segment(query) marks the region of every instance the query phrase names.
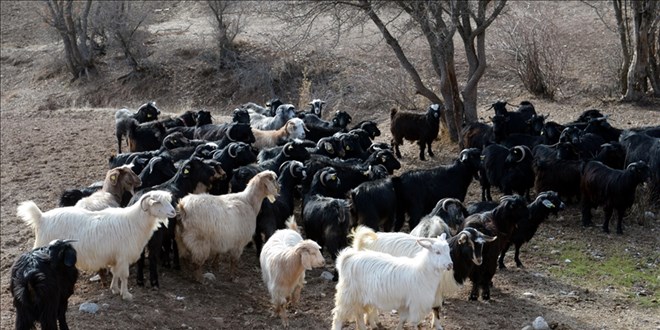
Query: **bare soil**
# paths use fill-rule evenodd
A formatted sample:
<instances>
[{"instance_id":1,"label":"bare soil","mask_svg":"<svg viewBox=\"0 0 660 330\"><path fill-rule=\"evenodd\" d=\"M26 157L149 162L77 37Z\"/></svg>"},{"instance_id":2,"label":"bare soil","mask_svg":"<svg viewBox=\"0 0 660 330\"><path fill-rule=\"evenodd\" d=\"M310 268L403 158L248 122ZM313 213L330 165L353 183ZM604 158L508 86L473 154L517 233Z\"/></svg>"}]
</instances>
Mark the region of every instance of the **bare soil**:
<instances>
[{"instance_id":1,"label":"bare soil","mask_svg":"<svg viewBox=\"0 0 660 330\"><path fill-rule=\"evenodd\" d=\"M215 99L217 92L206 83L201 87L193 83L199 77L194 56L184 59L194 64L184 67L161 62L168 81L156 81L166 92L137 96L126 92L113 83L102 86L70 83L68 74L53 56L62 51L61 43L45 30L34 9L36 2L3 2L1 6L1 153L1 184L0 329L13 329L15 313L8 287L10 268L17 256L33 247L33 234L15 214L16 207L21 201L34 200L43 211L56 207L59 196L64 189L85 186L104 177L109 156L115 152L114 113L121 103L134 109L145 99L155 99L166 112L173 114ZM647 205L636 210L625 220L624 235L606 235L598 228L580 228L578 205L571 205L560 216L549 220L542 226L534 239L522 249L523 268L516 268L511 255L507 255L507 269L496 273L491 301L467 301L470 283L444 305L442 325L447 329L522 329L540 315L555 329L660 329L660 315L657 300L659 293L646 290L644 282L624 288L604 282L578 285L570 278L552 275L571 266L557 254L566 244L581 246L585 253L624 254L651 269L656 281L647 287L658 287L660 254L660 220L643 218L644 211L658 212L658 205ZM247 248L242 257L237 282L229 282L226 262L214 271L217 280L201 284L195 282L186 266L180 271L160 268L161 290L137 287L132 267L129 290L136 296L133 301L123 301L98 283L90 282L91 273L83 273L69 302L68 320L72 329L280 329L280 320L271 315L268 293L262 282L256 254L253 248ZM496 98L504 98L513 103L529 98L541 113L550 113L553 120L563 123L573 119L584 109L598 107L611 114L610 121L618 127L660 124L656 103L644 106L617 103L592 93L609 85L594 55L583 49L595 49L594 54L602 54L598 45L615 44L590 10L575 3L549 3L550 8L566 19L567 47L583 50L572 57L570 71L572 92L557 102L538 100L527 94L512 76L502 81L496 57L490 62L491 69L480 85L483 105L479 115L485 119L490 113L486 105ZM175 45L182 55L187 43L208 31L199 4L172 2L167 11L160 12L153 43L157 56L167 56L166 48ZM335 283L321 278L322 268L308 272L301 304L290 312L291 329L320 329L330 327ZM435 146L438 156L424 163L416 160L417 146L408 144L403 148L402 171L448 163L458 152L458 147L443 137ZM355 118L368 117L377 119L384 134L377 141L389 141L387 107L375 113L346 108ZM240 39L258 41L277 31L256 21ZM384 328L395 328L398 317L386 310L380 317ZM99 303L100 311L93 315L78 311L81 302ZM478 201L480 197L478 183L473 182L465 203ZM232 108L210 106L221 122ZM645 307L635 298L640 295L653 297L655 303ZM235 106L248 100L224 101ZM598 210L594 215L598 224L603 214ZM95 100L86 100L84 95L94 95ZM574 32L579 26L583 33Z\"/></svg>"}]
</instances>

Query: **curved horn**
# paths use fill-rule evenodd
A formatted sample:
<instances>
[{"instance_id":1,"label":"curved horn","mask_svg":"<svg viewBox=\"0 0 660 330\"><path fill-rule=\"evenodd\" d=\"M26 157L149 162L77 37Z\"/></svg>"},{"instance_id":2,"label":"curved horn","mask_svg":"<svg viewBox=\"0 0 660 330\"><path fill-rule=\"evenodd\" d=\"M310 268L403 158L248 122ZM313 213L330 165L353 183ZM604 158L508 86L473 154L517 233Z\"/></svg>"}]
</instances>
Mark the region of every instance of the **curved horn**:
<instances>
[{"instance_id":1,"label":"curved horn","mask_svg":"<svg viewBox=\"0 0 660 330\"><path fill-rule=\"evenodd\" d=\"M76 239L66 239L61 241L64 243L69 243L78 242L78 240Z\"/></svg>"},{"instance_id":2,"label":"curved horn","mask_svg":"<svg viewBox=\"0 0 660 330\"><path fill-rule=\"evenodd\" d=\"M228 139L232 142L236 142L236 140L231 137L231 130L236 126L234 125L230 125L228 129L227 129L225 134Z\"/></svg>"},{"instance_id":3,"label":"curved horn","mask_svg":"<svg viewBox=\"0 0 660 330\"><path fill-rule=\"evenodd\" d=\"M295 177L294 173L294 169L299 163L302 164L298 161L294 161L296 160L292 161L291 160L291 165L289 167L289 171L292 177Z\"/></svg>"},{"instance_id":4,"label":"curved horn","mask_svg":"<svg viewBox=\"0 0 660 330\"><path fill-rule=\"evenodd\" d=\"M447 211L446 204L449 202L453 202L453 199L448 198L443 201L442 206L441 208L446 211Z\"/></svg>"},{"instance_id":5,"label":"curved horn","mask_svg":"<svg viewBox=\"0 0 660 330\"><path fill-rule=\"evenodd\" d=\"M285 167L286 166L290 164L291 164L292 161L290 160L283 162L278 169L278 171L280 174Z\"/></svg>"},{"instance_id":6,"label":"curved horn","mask_svg":"<svg viewBox=\"0 0 660 330\"><path fill-rule=\"evenodd\" d=\"M521 154L521 156L519 160L516 160L516 162L520 162L526 157L526 153L525 149L521 146L516 146L515 145L514 150L520 150Z\"/></svg>"},{"instance_id":7,"label":"curved horn","mask_svg":"<svg viewBox=\"0 0 660 330\"><path fill-rule=\"evenodd\" d=\"M236 149L238 148L238 144L237 143L233 143L229 145L227 151L230 157L232 158L236 158L237 154L236 151L238 150L234 150L234 152L232 152L232 149Z\"/></svg>"},{"instance_id":8,"label":"curved horn","mask_svg":"<svg viewBox=\"0 0 660 330\"><path fill-rule=\"evenodd\" d=\"M288 143L284 145L282 151L283 155L287 157L291 157L289 156L291 155L287 154L287 149L292 148L292 144L290 143Z\"/></svg>"},{"instance_id":9,"label":"curved horn","mask_svg":"<svg viewBox=\"0 0 660 330\"><path fill-rule=\"evenodd\" d=\"M324 186L326 186L325 180L325 176L328 175L324 172L322 172L319 177L320 181L320 183Z\"/></svg>"}]
</instances>

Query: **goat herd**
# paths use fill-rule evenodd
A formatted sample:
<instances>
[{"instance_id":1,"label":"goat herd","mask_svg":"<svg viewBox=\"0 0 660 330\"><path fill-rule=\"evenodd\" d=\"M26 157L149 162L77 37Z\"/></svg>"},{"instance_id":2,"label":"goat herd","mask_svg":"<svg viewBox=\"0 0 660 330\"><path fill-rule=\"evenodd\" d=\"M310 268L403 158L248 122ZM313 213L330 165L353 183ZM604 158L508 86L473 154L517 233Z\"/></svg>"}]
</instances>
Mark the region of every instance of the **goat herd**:
<instances>
[{"instance_id":1,"label":"goat herd","mask_svg":"<svg viewBox=\"0 0 660 330\"><path fill-rule=\"evenodd\" d=\"M137 262L137 285L144 286L145 256L148 260L150 285L158 288L158 265L180 269L179 255L191 263L196 281L204 281L203 267L209 260L215 266L218 255L229 255L232 278L244 248L252 241L259 255L262 275L276 313L287 327L287 306L299 302L305 271L325 264L322 248L335 264L336 293L332 328L341 329L345 321L355 321L360 329L377 324L378 310L399 310L399 330L406 321L417 324L432 310L435 329L441 329L438 312L444 298L469 278L473 284L469 298L488 300L493 276L510 246L515 245L515 262L520 268L519 246L530 240L546 217L565 208L562 200L581 200L583 226L592 225L591 209L602 205L605 211L604 232L615 209L618 214L617 233L622 235L622 217L634 202L636 186L648 180L653 201L660 197L660 126L623 130L612 127L600 110L587 110L574 122L558 124L538 115L530 102L522 102L516 111L506 111L507 102L495 102L492 123L468 123L461 131L461 151L454 163L423 170L407 170L394 177L394 171L401 168L399 147L405 139L419 143L419 159L434 155L431 146L438 134L442 106L432 104L425 114L391 110L391 144L372 141L382 134L374 121L363 121L349 128L351 115L338 110L330 121L322 120L324 101L314 99L309 110L297 112L294 106L273 98L263 107L250 102L233 111L233 122L215 124L209 111L188 111L174 118L158 119L160 112L153 101L140 106L136 113L124 108L115 113L118 155L110 157L105 180L80 189L66 190L61 196L60 207L43 213L31 200L18 205L17 215L35 231L35 249L20 256L12 268L10 284L16 310L16 329L28 329L37 321L45 328L67 329L65 313L80 270L97 272L104 283L108 267L112 273L111 290L127 300L133 299L127 284L130 264ZM472 179L480 181L483 201L466 207L463 203ZM504 194L499 203L491 201L490 186L496 186ZM301 224L305 240L292 214L301 199ZM130 152L120 153L125 138ZM406 220L411 233L402 233ZM537 192L532 200L530 190Z\"/></svg>"}]
</instances>

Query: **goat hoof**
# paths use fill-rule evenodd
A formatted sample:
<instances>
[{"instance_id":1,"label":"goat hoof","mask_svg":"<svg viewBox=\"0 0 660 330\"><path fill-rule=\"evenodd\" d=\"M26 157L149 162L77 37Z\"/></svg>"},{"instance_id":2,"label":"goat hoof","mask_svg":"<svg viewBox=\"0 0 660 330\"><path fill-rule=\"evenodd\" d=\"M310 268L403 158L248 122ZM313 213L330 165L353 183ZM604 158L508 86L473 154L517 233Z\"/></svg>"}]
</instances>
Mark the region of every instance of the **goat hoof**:
<instances>
[{"instance_id":1,"label":"goat hoof","mask_svg":"<svg viewBox=\"0 0 660 330\"><path fill-rule=\"evenodd\" d=\"M144 280L140 280L138 278L137 282L137 285L141 287L145 287L143 286L145 285Z\"/></svg>"},{"instance_id":2,"label":"goat hoof","mask_svg":"<svg viewBox=\"0 0 660 330\"><path fill-rule=\"evenodd\" d=\"M594 223L590 221L588 222L583 222L582 226L585 227L590 227L594 225Z\"/></svg>"},{"instance_id":3,"label":"goat hoof","mask_svg":"<svg viewBox=\"0 0 660 330\"><path fill-rule=\"evenodd\" d=\"M618 230L615 232L619 235L623 235L623 231L622 230Z\"/></svg>"},{"instance_id":4,"label":"goat hoof","mask_svg":"<svg viewBox=\"0 0 660 330\"><path fill-rule=\"evenodd\" d=\"M507 267L503 264L499 264L499 269L506 269Z\"/></svg>"},{"instance_id":5,"label":"goat hoof","mask_svg":"<svg viewBox=\"0 0 660 330\"><path fill-rule=\"evenodd\" d=\"M490 299L490 297L489 293L485 293L483 294L482 295L482 300L486 301Z\"/></svg>"},{"instance_id":6,"label":"goat hoof","mask_svg":"<svg viewBox=\"0 0 660 330\"><path fill-rule=\"evenodd\" d=\"M472 301L476 301L478 300L478 296L476 294L472 294L469 296L469 300Z\"/></svg>"},{"instance_id":7,"label":"goat hoof","mask_svg":"<svg viewBox=\"0 0 660 330\"><path fill-rule=\"evenodd\" d=\"M152 288L157 289L159 289L159 282L157 281L153 282L153 281L150 283Z\"/></svg>"}]
</instances>

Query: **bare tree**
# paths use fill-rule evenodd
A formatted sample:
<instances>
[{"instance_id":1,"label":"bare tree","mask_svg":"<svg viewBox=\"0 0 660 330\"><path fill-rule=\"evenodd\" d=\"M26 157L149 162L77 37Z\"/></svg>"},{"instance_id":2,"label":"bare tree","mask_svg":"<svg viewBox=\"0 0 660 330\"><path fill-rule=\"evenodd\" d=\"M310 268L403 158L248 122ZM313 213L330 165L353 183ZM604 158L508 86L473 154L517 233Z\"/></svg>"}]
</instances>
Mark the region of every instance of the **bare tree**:
<instances>
[{"instance_id":1,"label":"bare tree","mask_svg":"<svg viewBox=\"0 0 660 330\"><path fill-rule=\"evenodd\" d=\"M542 11L528 7L519 12L512 10L505 14L505 20L513 22L512 24L506 24L496 31L496 37L491 39L496 49L505 53L510 58L503 65L507 70L516 74L529 92L535 95L552 100L565 81L564 72L567 61L567 55L558 38L558 27L549 19L542 17Z\"/></svg>"},{"instance_id":2,"label":"bare tree","mask_svg":"<svg viewBox=\"0 0 660 330\"><path fill-rule=\"evenodd\" d=\"M241 32L242 24L242 16L240 10L240 3L235 1L227 0L206 0L212 15L213 25L216 35L216 41L219 52L219 56L221 63L233 62L236 57L236 51L233 43L236 36Z\"/></svg>"},{"instance_id":3,"label":"bare tree","mask_svg":"<svg viewBox=\"0 0 660 330\"><path fill-rule=\"evenodd\" d=\"M460 128L464 122L472 122L477 120L477 96L478 82L486 70L485 32L504 7L507 0L478 0L466 1L444 0L403 1L360 0L356 1L309 1L294 25L302 21L312 24L323 14L330 14L342 28L352 27L360 17L360 12L376 25L382 36L413 83L417 94L421 95L433 103L442 104L445 109L443 118L452 141L458 141ZM423 36L429 48L432 70L439 83L439 94L435 92L428 79L424 79L420 73L422 64L415 64L408 55L414 49L408 49L400 43L404 31L398 30L393 21L400 16L406 16L410 21L408 31ZM459 83L456 72L454 42L453 38L457 31L462 40L468 64L468 71L464 82ZM302 29L307 32L310 28Z\"/></svg>"},{"instance_id":4,"label":"bare tree","mask_svg":"<svg viewBox=\"0 0 660 330\"><path fill-rule=\"evenodd\" d=\"M47 6L47 14L43 15L47 23L55 28L59 34L63 42L65 50L67 67L75 80L82 77L88 77L96 73L96 67L94 61L96 54L93 50L93 42L89 28L89 16L92 5L92 0L81 1L65 0L43 0Z\"/></svg>"},{"instance_id":5,"label":"bare tree","mask_svg":"<svg viewBox=\"0 0 660 330\"><path fill-rule=\"evenodd\" d=\"M611 0L612 7L620 41L622 61L618 76L622 101L639 101L652 91L655 97L660 96L660 51L660 6L656 0ZM600 8L589 1L582 1L594 9L604 23L605 14L601 12Z\"/></svg>"},{"instance_id":6,"label":"bare tree","mask_svg":"<svg viewBox=\"0 0 660 330\"><path fill-rule=\"evenodd\" d=\"M112 46L119 50L123 54L127 64L132 71L118 79L126 81L141 75L144 69L144 60L149 55L145 42L150 34L145 27L148 23L148 20L155 6L159 5L159 2L141 1L132 1L125 0L121 1L107 1L98 2L95 18L95 22L97 29L103 31L99 33L111 41Z\"/></svg>"}]
</instances>

